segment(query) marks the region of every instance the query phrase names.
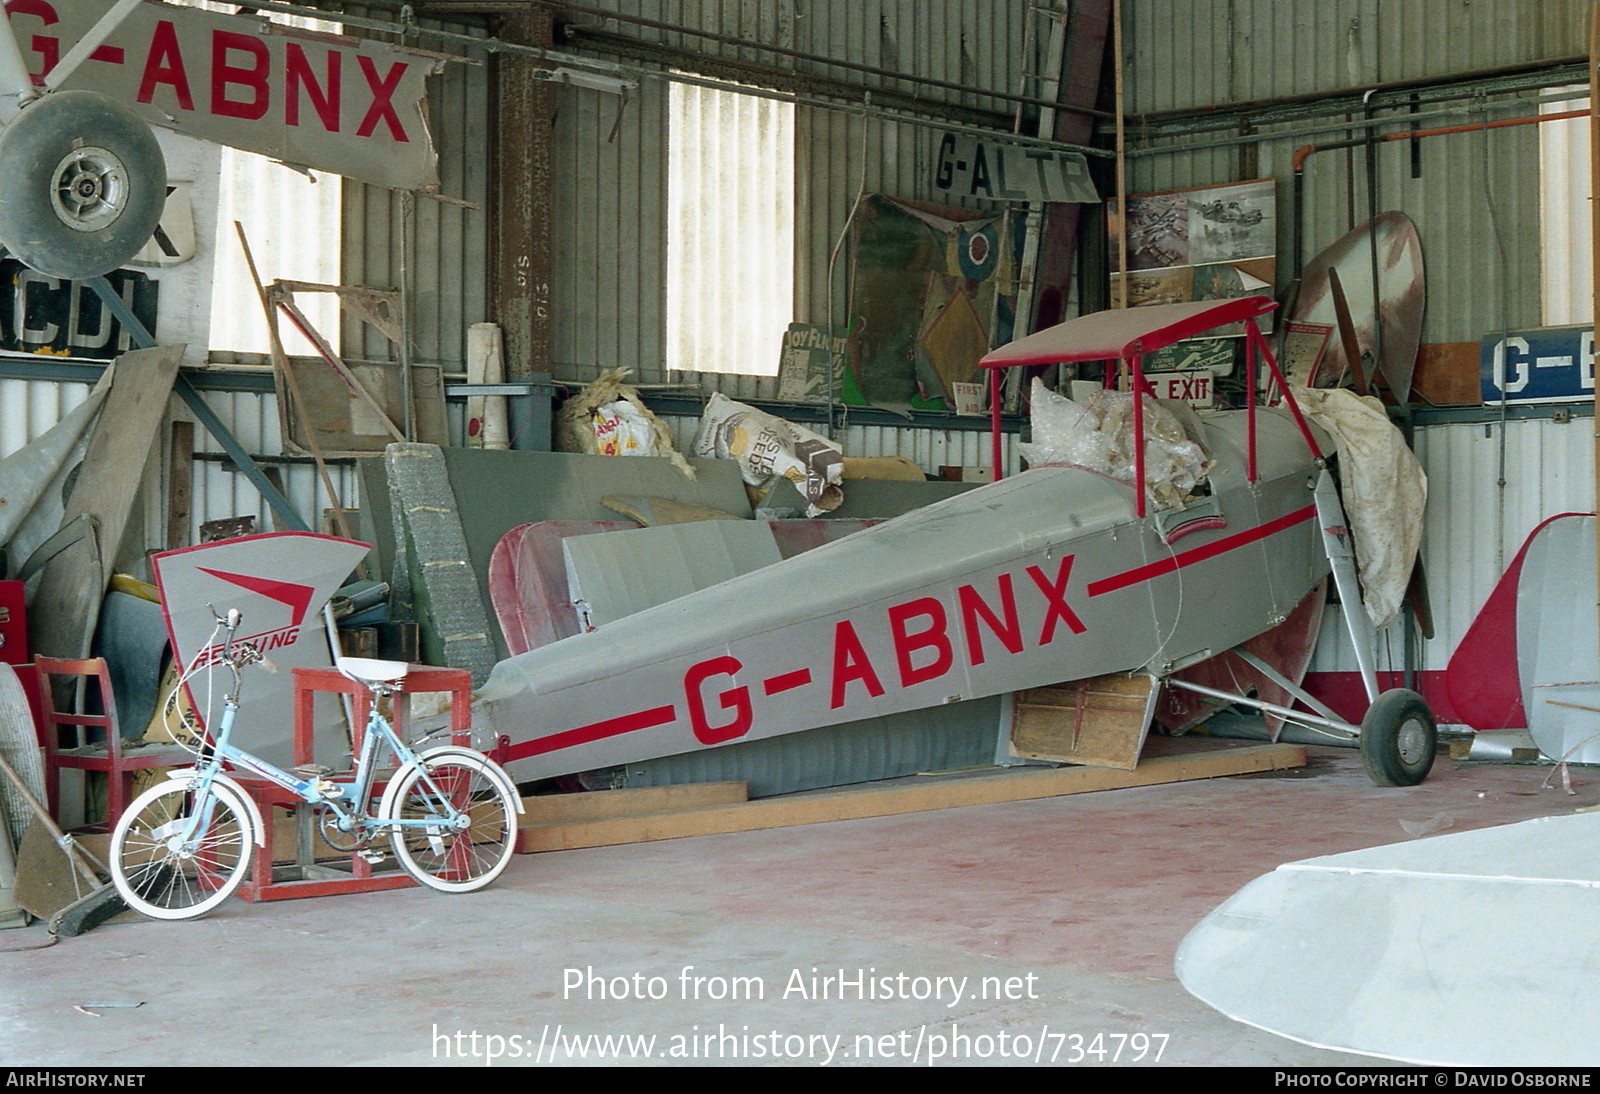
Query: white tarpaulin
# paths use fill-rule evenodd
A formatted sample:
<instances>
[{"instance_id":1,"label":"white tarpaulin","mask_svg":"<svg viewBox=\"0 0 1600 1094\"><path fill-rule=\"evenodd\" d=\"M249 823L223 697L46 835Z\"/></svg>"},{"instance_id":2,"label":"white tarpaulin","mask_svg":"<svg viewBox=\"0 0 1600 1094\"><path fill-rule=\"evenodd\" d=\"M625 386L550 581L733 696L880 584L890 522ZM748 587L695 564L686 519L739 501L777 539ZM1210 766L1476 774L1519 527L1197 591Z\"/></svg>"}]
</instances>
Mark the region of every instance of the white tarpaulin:
<instances>
[{"instance_id":1,"label":"white tarpaulin","mask_svg":"<svg viewBox=\"0 0 1600 1094\"><path fill-rule=\"evenodd\" d=\"M1052 391L1035 377L1030 394L1032 441L1019 443L1018 450L1031 467L1058 464L1083 467L1132 484L1134 476L1133 460L1132 397L1127 393L1099 390L1079 402ZM1200 445L1189 436L1169 405L1147 396L1143 408L1145 447L1143 470L1147 494L1158 508L1182 508L1194 489L1206 478L1212 463Z\"/></svg>"},{"instance_id":2,"label":"white tarpaulin","mask_svg":"<svg viewBox=\"0 0 1600 1094\"><path fill-rule=\"evenodd\" d=\"M1292 393L1308 417L1330 434L1337 444L1342 500L1353 535L1365 606L1374 628L1382 628L1395 616L1403 601L1420 544L1427 485L1421 466L1377 400L1342 389L1296 389Z\"/></svg>"}]
</instances>

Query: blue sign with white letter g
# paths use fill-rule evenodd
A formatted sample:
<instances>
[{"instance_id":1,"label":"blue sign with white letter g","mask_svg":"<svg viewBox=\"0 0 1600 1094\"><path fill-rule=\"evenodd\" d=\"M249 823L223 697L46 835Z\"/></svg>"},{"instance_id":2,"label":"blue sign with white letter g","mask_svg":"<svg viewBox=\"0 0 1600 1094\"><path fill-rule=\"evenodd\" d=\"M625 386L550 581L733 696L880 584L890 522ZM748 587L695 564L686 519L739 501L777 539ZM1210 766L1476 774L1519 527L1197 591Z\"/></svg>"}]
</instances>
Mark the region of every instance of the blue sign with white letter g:
<instances>
[{"instance_id":1,"label":"blue sign with white letter g","mask_svg":"<svg viewBox=\"0 0 1600 1094\"><path fill-rule=\"evenodd\" d=\"M1593 399L1594 394L1593 327L1586 325L1543 328L1484 336L1480 351L1480 381L1483 402L1550 403Z\"/></svg>"}]
</instances>

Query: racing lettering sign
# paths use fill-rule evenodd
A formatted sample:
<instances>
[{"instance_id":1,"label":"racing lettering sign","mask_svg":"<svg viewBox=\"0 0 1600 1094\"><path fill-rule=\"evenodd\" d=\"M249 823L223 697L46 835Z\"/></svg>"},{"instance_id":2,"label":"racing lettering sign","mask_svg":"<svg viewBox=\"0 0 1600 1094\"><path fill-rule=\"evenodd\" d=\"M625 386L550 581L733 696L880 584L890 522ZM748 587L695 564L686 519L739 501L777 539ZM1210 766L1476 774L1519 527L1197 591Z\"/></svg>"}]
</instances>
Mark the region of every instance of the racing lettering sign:
<instances>
[{"instance_id":1,"label":"racing lettering sign","mask_svg":"<svg viewBox=\"0 0 1600 1094\"><path fill-rule=\"evenodd\" d=\"M425 78L439 70L445 59L366 39L292 29L263 19L148 2L139 5L62 86L92 90L128 104L151 124L268 156L279 161L403 190L433 190L438 184L436 157L426 123ZM8 0L6 7L29 69L38 83L109 8L107 0Z\"/></svg>"},{"instance_id":2,"label":"racing lettering sign","mask_svg":"<svg viewBox=\"0 0 1600 1094\"><path fill-rule=\"evenodd\" d=\"M248 670L248 702L241 707L233 729L233 743L279 766L293 765L293 669L326 666L331 659L328 638L319 612L370 549L367 544L309 533L285 532L249 536L158 553L151 558L174 655L182 666L213 666L222 654L222 636L213 616L238 608L243 622L235 640L254 644L278 671ZM313 726L316 754L320 762L338 754L349 755L342 720ZM208 711L204 687L195 683L190 693L201 721L221 716L220 702ZM220 686L211 697L220 698Z\"/></svg>"}]
</instances>

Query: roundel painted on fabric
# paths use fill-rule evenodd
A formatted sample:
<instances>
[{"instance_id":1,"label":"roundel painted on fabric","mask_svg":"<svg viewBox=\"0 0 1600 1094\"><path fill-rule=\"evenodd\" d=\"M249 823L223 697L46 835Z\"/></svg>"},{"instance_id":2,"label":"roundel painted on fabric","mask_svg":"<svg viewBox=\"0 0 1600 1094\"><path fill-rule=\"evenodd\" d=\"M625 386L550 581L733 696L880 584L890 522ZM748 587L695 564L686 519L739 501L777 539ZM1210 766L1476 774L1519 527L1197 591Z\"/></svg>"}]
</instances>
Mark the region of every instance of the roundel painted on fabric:
<instances>
[{"instance_id":1,"label":"roundel painted on fabric","mask_svg":"<svg viewBox=\"0 0 1600 1094\"><path fill-rule=\"evenodd\" d=\"M958 260L962 276L974 280L981 280L989 277L994 273L998 258L997 233L992 223L974 231L963 231L958 251Z\"/></svg>"}]
</instances>

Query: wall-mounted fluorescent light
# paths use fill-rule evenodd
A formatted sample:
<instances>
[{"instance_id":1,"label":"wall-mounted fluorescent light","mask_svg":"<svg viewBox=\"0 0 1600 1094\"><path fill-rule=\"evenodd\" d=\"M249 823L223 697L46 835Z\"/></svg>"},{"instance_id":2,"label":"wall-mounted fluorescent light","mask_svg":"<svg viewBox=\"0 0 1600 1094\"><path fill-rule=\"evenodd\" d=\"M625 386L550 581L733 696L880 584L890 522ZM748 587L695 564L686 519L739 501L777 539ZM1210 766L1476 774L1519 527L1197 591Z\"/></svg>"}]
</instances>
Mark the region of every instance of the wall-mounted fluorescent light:
<instances>
[{"instance_id":1,"label":"wall-mounted fluorescent light","mask_svg":"<svg viewBox=\"0 0 1600 1094\"><path fill-rule=\"evenodd\" d=\"M550 68L536 71L537 78L620 95L638 88L638 82L565 67Z\"/></svg>"}]
</instances>

